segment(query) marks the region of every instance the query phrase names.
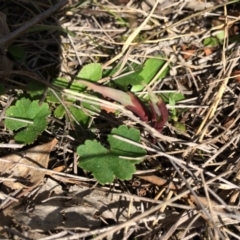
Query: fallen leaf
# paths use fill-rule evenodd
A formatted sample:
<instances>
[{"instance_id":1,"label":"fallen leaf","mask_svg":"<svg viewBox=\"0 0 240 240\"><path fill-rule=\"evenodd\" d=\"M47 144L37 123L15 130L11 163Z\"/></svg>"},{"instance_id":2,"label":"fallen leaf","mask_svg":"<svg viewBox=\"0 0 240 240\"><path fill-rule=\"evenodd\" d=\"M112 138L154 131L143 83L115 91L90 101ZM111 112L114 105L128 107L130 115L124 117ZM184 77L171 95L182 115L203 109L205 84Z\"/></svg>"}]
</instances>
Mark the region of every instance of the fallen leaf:
<instances>
[{"instance_id":1,"label":"fallen leaf","mask_svg":"<svg viewBox=\"0 0 240 240\"><path fill-rule=\"evenodd\" d=\"M4 180L3 183L6 186L13 189L17 189L28 188L36 186L43 178L46 172L42 171L39 171L39 168L47 168L49 160L49 155L50 153L57 143L57 139L53 139L51 142L31 148L23 152L16 153L5 156L0 158L0 173L2 178L6 178L8 180Z\"/></svg>"},{"instance_id":2,"label":"fallen leaf","mask_svg":"<svg viewBox=\"0 0 240 240\"><path fill-rule=\"evenodd\" d=\"M177 185L172 182L168 182L168 180L166 180L163 178L157 176L153 174L147 174L145 175L137 175L137 177L153 184L158 185L156 186L166 187L170 190L174 190L175 191L178 187Z\"/></svg>"},{"instance_id":3,"label":"fallen leaf","mask_svg":"<svg viewBox=\"0 0 240 240\"><path fill-rule=\"evenodd\" d=\"M213 48L211 47L205 47L204 50L205 55L208 56L212 54L213 50Z\"/></svg>"},{"instance_id":4,"label":"fallen leaf","mask_svg":"<svg viewBox=\"0 0 240 240\"><path fill-rule=\"evenodd\" d=\"M191 49L191 47L189 50L189 47L188 49L186 45L182 45L181 48L182 48L183 56L184 59L187 60L193 56L194 56L194 55L196 51L195 49Z\"/></svg>"}]
</instances>

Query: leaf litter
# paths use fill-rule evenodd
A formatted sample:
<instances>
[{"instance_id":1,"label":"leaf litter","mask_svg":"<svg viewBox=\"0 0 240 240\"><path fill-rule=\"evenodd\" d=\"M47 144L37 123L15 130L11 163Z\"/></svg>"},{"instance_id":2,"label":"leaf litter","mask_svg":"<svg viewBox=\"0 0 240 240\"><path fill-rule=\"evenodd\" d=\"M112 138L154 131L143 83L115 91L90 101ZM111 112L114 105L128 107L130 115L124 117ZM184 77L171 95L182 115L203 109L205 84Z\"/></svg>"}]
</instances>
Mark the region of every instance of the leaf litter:
<instances>
[{"instance_id":1,"label":"leaf litter","mask_svg":"<svg viewBox=\"0 0 240 240\"><path fill-rule=\"evenodd\" d=\"M2 221L1 226L8 226L1 230L1 234L8 238L19 236L26 239L26 235L34 239L48 238L101 239L107 236L111 239L171 239L171 235L177 239L187 239L195 237L202 239L225 239L238 238L239 210L238 204L239 196L239 87L238 78L239 44L237 27L239 22L237 1L211 1L150 1L137 4L133 1L125 1L122 6L120 1L114 1L82 4L74 1L68 11L57 13L54 17L59 19L61 26L74 34L61 35L61 68L57 77L65 79L67 84L62 95L57 92L58 103L49 102L51 110L60 105L64 107L65 113L59 118L48 117L48 125L41 137L57 138L60 142L52 154L46 173L52 178L41 178L35 189L2 192L2 213L11 222ZM135 64L143 66L146 61L163 55L170 72L161 78L161 69L133 94L146 104L149 91L161 96L164 100L172 93L180 93L185 97L178 101L172 100L166 108L174 108L174 116L169 114L167 125L161 127L161 133L120 105L109 99L97 98L92 92L78 89L78 96L66 98L81 68L90 64L100 64L103 68L103 72L99 71L95 80L100 84L114 89L114 81L127 74L131 74L129 69ZM141 140L133 143L148 152L145 159L136 165L137 171L131 180L123 181L115 178L114 184L99 185L89 172L78 167L78 157L74 154L79 146L83 148L85 141L99 142L104 151L109 152L108 137L112 130L122 125L127 125L128 129L137 128L141 133ZM52 32L45 36L35 31L33 39L30 31L27 35L19 36L17 43L21 43L27 53L21 56L29 56L19 63L22 70L12 74L4 86L5 95L1 95L1 107L0 120L2 124L12 94L17 97L20 92L25 94L27 87L26 79L52 87L53 92L60 90L44 79L52 79L52 69L48 67L49 59L53 59L57 52L51 47L44 51L41 44L49 44L48 36L57 36ZM88 115L88 132L80 127L79 122L68 109L69 103ZM1 142L7 143L14 138L15 134L1 127ZM119 114L94 111L96 104L116 108ZM117 207L116 213L111 206L120 202L120 198L124 203L124 211ZM137 86L135 80L132 85L118 86L122 91ZM9 143L9 149L3 149L1 156L7 155L12 151ZM34 2L40 11L49 6ZM42 55L40 63L35 52L42 54L50 53L49 57ZM185 131L181 132L176 128L177 124L183 124ZM6 15L9 22L15 16L9 11ZM92 80L92 72L87 78L81 75L82 80ZM126 144L134 144L126 138L120 138ZM112 75L103 75L104 71L113 71ZM88 192L85 198L80 194L81 190ZM101 211L104 207L109 210L108 215ZM100 194L98 189L104 192L103 198L98 198ZM82 219L83 225L74 220L77 218ZM80 150L79 156L86 154L91 154ZM24 211L15 211L25 205ZM83 104L89 104L92 108L86 108ZM70 188L79 188L71 193ZM21 1L23 5L29 7L25 1ZM52 171L62 168L63 172ZM108 201L110 195L114 202ZM43 102L45 97L39 96ZM90 195L95 192L93 199ZM7 208L6 202L10 203Z\"/></svg>"},{"instance_id":2,"label":"leaf litter","mask_svg":"<svg viewBox=\"0 0 240 240\"><path fill-rule=\"evenodd\" d=\"M0 171L3 185L4 185L12 189L17 189L32 188L38 185L43 179L45 174L44 171L39 171L38 167L43 169L48 167L49 157L50 151L54 148L57 143L57 139L53 139L51 142L31 148L23 152L20 152L1 157L0 166Z\"/></svg>"}]
</instances>

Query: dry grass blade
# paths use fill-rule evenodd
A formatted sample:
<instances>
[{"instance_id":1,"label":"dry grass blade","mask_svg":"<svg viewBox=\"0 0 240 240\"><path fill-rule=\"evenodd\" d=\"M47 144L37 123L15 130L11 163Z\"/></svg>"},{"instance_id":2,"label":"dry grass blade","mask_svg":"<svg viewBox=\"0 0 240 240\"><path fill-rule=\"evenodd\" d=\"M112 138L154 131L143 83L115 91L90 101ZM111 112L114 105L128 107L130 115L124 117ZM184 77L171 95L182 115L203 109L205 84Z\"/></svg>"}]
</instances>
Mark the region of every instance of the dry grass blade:
<instances>
[{"instance_id":1,"label":"dry grass blade","mask_svg":"<svg viewBox=\"0 0 240 240\"><path fill-rule=\"evenodd\" d=\"M239 49L233 54L234 60L232 61L228 61L229 64L230 62L230 66L224 71L224 75L227 77L223 77L223 80L219 89L215 97L213 102L208 111L206 116L200 126L197 132L198 135L201 132L200 142L203 139L204 135L207 130L206 127L203 132L202 130L206 122L211 120L210 119L214 116L219 103L221 101L223 94L226 89L230 76L239 59L238 58L240 52Z\"/></svg>"}]
</instances>

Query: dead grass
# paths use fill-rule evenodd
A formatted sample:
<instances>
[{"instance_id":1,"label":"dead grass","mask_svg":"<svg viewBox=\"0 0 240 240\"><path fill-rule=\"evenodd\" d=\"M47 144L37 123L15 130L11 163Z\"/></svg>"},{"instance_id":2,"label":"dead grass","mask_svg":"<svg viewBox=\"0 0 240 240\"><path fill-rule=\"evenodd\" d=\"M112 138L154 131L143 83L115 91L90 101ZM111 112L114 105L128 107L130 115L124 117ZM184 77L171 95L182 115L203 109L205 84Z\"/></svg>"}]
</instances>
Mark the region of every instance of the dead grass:
<instances>
[{"instance_id":1,"label":"dead grass","mask_svg":"<svg viewBox=\"0 0 240 240\"><path fill-rule=\"evenodd\" d=\"M14 42L25 49L27 56L24 62L16 62L11 76L5 79L7 94L1 97L1 141L7 145L2 145L1 155L11 152L15 145L10 145L13 135L2 126L5 110L17 97L17 93L23 93L29 81L39 81L51 87L51 79L57 76L71 80L86 63L100 62L105 69L117 64L122 65L111 79L107 77L99 81L104 84L121 76L124 68L132 63L142 63L147 59L159 55L166 56L167 64L171 66L170 75L159 81L160 70L148 86L154 91L173 90L183 93L187 99L178 103L177 109L185 109L179 116L179 121L186 125L186 132L179 132L171 118L161 134L121 106L102 99L101 104L115 107L122 113L119 119L105 113L99 116L93 116L93 125L96 129L96 138L102 139L101 134L120 124L120 120L127 125L140 127L142 134L142 147L148 151L148 155L144 163L140 164L137 172L131 181L122 182L117 180L113 185L105 186L98 185L90 175L77 169L77 157L74 153L77 146L84 141L84 137L77 130L71 117L60 120L53 117L49 120L49 127L37 143L56 137L59 141L58 147L52 154L49 168L46 172L48 178L36 188L17 192L2 192L1 237L25 239L105 239L208 239L239 239L240 227L239 197L240 161L239 95L240 89L238 77L240 49L238 41L230 42L233 36L239 36L239 3L232 3L227 6L219 1L208 1L212 6L195 11L184 1L173 2L169 1L149 1L150 7L144 2L127 1L118 6L119 1L100 1L96 3L86 2L81 4L76 1L70 1L67 9L57 13L38 25L35 32L23 34ZM26 0L6 2L2 7L6 13L10 30L16 29L33 15L45 10L49 7L47 3L34 2L36 9ZM214 48L204 47L203 40L220 30L226 30L223 45ZM51 30L38 30L44 25L61 26L76 35L64 34ZM74 94L69 89L63 93L82 101L92 101L91 97L81 94ZM202 1L193 1L196 7L201 7ZM138 96L146 97L146 88ZM65 204L73 199L77 199L77 203ZM102 119L97 122L96 117Z\"/></svg>"}]
</instances>

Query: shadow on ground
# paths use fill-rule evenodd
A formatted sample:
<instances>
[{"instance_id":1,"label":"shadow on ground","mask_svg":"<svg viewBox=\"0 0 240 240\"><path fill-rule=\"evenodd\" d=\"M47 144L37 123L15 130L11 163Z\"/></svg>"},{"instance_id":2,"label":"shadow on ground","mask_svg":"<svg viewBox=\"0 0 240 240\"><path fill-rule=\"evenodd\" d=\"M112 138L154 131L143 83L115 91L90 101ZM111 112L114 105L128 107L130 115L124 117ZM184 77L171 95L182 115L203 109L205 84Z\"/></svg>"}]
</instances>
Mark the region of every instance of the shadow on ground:
<instances>
[{"instance_id":1,"label":"shadow on ground","mask_svg":"<svg viewBox=\"0 0 240 240\"><path fill-rule=\"evenodd\" d=\"M28 85L31 84L37 88L36 80L44 82L50 82L54 77L58 76L60 68L61 50L61 34L64 34L60 26L59 19L65 12L60 12L54 14L42 21L36 24L18 37L14 41L8 48L6 54L13 64L13 70L11 75L6 77L4 82L7 89L22 88L25 90ZM38 15L39 15L47 10L51 7L49 1L29 1L21 0L19 1L0 1L0 10L6 17L6 23L11 33L18 29ZM54 0L53 4L59 2Z\"/></svg>"}]
</instances>

